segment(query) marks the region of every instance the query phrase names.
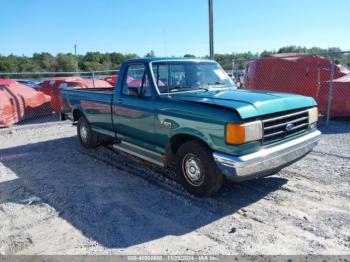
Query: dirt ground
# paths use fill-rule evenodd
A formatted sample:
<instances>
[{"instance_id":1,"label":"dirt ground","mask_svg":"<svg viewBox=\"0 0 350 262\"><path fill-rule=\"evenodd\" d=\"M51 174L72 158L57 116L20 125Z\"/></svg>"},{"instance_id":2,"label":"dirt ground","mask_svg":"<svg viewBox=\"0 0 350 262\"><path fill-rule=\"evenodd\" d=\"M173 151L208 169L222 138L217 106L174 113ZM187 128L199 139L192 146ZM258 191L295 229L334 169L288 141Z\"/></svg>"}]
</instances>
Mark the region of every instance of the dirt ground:
<instances>
[{"instance_id":1,"label":"dirt ground","mask_svg":"<svg viewBox=\"0 0 350 262\"><path fill-rule=\"evenodd\" d=\"M200 199L190 196L172 178L173 174L131 157L102 147L96 150L83 149L78 143L75 127L68 123L42 125L0 130L0 254L193 254L350 254L350 121L332 121L331 128L321 128L324 134L318 147L305 158L271 177L237 184L226 182L222 191L212 198Z\"/></svg>"}]
</instances>

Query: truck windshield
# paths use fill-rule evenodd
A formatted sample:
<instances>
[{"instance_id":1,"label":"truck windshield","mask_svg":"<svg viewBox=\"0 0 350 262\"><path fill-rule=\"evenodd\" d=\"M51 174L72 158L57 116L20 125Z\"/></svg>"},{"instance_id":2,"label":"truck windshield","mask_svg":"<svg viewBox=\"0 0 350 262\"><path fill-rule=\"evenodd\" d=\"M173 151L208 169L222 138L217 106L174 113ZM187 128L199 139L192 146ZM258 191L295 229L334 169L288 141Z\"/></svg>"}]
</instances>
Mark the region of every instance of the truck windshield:
<instances>
[{"instance_id":1,"label":"truck windshield","mask_svg":"<svg viewBox=\"0 0 350 262\"><path fill-rule=\"evenodd\" d=\"M164 61L160 62L156 62L152 63L152 70L159 93L167 93L199 90L226 89L233 89L237 88L229 77L219 64L215 62L179 61Z\"/></svg>"}]
</instances>

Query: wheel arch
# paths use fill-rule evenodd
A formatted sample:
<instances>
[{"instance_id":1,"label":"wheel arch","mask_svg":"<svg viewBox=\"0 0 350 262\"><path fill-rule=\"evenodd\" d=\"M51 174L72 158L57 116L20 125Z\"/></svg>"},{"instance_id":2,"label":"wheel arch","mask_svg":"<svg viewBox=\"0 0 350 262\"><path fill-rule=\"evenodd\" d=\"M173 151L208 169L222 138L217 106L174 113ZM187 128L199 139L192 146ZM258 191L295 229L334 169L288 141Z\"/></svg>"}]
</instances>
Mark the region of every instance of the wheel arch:
<instances>
[{"instance_id":1,"label":"wheel arch","mask_svg":"<svg viewBox=\"0 0 350 262\"><path fill-rule=\"evenodd\" d=\"M190 141L197 141L209 148L211 150L212 150L205 138L202 134L200 135L192 133L186 132L180 132L182 133L177 133L175 134L171 137L167 147L167 153L169 160L169 161L173 161L176 154L178 150L181 146L182 145Z\"/></svg>"},{"instance_id":2,"label":"wheel arch","mask_svg":"<svg viewBox=\"0 0 350 262\"><path fill-rule=\"evenodd\" d=\"M85 110L84 112L83 108L79 107L74 107L72 111L73 120L74 122L79 120L78 119L82 116L84 116L86 119Z\"/></svg>"}]
</instances>

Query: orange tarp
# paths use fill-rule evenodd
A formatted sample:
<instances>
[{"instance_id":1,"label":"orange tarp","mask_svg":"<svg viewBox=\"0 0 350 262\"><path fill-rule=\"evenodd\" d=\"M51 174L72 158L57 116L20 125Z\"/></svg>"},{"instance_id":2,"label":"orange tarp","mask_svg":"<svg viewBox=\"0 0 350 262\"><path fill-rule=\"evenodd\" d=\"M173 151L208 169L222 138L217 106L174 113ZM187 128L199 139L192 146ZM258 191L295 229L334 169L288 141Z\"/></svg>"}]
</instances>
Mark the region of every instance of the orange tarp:
<instances>
[{"instance_id":1,"label":"orange tarp","mask_svg":"<svg viewBox=\"0 0 350 262\"><path fill-rule=\"evenodd\" d=\"M31 110L42 106L50 102L50 97L46 95L31 88L21 84L13 80L4 79L0 79L0 127L8 126L16 123L22 120L30 115ZM41 112L41 114L50 113L46 108L46 112Z\"/></svg>"},{"instance_id":2,"label":"orange tarp","mask_svg":"<svg viewBox=\"0 0 350 262\"><path fill-rule=\"evenodd\" d=\"M249 62L246 69L245 80L244 86L249 89L266 90L294 93L313 97L317 102L320 110L323 114L327 112L329 85L329 81L331 77L331 61L325 58L315 55L291 54L276 54L260 59ZM331 116L350 116L350 81L339 83L337 81L350 73L348 69L341 65L335 65L334 70L334 86L333 97L331 107Z\"/></svg>"},{"instance_id":3,"label":"orange tarp","mask_svg":"<svg viewBox=\"0 0 350 262\"><path fill-rule=\"evenodd\" d=\"M96 88L110 88L113 86L104 80L95 80L93 83L93 79L84 79L80 77L56 77L43 81L39 89L41 91L50 96L51 96L51 107L53 111L57 112L61 112L62 106L62 99L60 91L60 88L72 88L76 89L85 88L94 88L94 82Z\"/></svg>"}]
</instances>

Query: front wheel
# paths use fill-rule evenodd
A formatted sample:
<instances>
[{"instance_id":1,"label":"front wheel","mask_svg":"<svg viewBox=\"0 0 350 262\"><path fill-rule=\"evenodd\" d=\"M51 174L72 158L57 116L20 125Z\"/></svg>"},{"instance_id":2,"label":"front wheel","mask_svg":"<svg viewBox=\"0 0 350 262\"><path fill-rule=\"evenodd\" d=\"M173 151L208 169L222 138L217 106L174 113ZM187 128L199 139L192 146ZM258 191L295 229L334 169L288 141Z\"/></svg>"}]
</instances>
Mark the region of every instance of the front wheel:
<instances>
[{"instance_id":1,"label":"front wheel","mask_svg":"<svg viewBox=\"0 0 350 262\"><path fill-rule=\"evenodd\" d=\"M84 116L81 116L78 120L77 129L78 137L80 142L83 147L88 148L94 148L100 145L99 141L99 137L97 133L93 132L87 120Z\"/></svg>"},{"instance_id":2,"label":"front wheel","mask_svg":"<svg viewBox=\"0 0 350 262\"><path fill-rule=\"evenodd\" d=\"M176 172L182 184L188 192L199 197L208 197L220 190L223 182L223 175L218 170L211 153L208 147L197 141L189 141L182 145L178 150L175 157L175 164Z\"/></svg>"}]
</instances>

